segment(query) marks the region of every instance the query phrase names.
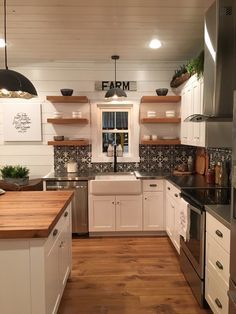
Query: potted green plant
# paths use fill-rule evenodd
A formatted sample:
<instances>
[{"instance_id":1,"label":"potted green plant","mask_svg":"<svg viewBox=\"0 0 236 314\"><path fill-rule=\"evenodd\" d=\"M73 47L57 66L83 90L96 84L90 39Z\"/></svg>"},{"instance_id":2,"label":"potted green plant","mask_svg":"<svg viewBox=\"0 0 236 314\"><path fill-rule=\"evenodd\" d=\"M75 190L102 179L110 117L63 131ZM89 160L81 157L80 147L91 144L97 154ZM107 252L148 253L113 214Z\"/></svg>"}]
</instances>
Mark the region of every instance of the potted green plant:
<instances>
[{"instance_id":1,"label":"potted green plant","mask_svg":"<svg viewBox=\"0 0 236 314\"><path fill-rule=\"evenodd\" d=\"M170 85L172 88L176 88L177 87L183 83L187 80L189 79L190 75L188 72L185 64L183 64L176 70L175 71L174 75L171 80Z\"/></svg>"},{"instance_id":2,"label":"potted green plant","mask_svg":"<svg viewBox=\"0 0 236 314\"><path fill-rule=\"evenodd\" d=\"M192 59L187 63L186 68L188 72L190 75L191 76L195 74L197 74L198 79L203 75L204 65L204 51L201 51L201 52L197 57Z\"/></svg>"},{"instance_id":3,"label":"potted green plant","mask_svg":"<svg viewBox=\"0 0 236 314\"><path fill-rule=\"evenodd\" d=\"M4 181L10 183L15 183L19 185L24 185L28 184L29 178L29 170L27 167L18 165L13 166L11 165L5 165L7 166L3 166L0 170L0 172Z\"/></svg>"}]
</instances>

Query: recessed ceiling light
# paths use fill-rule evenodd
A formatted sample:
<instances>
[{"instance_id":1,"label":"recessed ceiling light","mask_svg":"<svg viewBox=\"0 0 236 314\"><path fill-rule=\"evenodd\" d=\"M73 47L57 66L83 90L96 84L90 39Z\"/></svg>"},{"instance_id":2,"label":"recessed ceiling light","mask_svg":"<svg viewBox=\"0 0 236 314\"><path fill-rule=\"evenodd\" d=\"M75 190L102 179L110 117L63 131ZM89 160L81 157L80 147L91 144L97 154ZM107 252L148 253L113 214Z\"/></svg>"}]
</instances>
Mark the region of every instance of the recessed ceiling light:
<instances>
[{"instance_id":1,"label":"recessed ceiling light","mask_svg":"<svg viewBox=\"0 0 236 314\"><path fill-rule=\"evenodd\" d=\"M0 39L0 48L4 48L6 44L5 45L5 40L1 38Z\"/></svg>"},{"instance_id":2,"label":"recessed ceiling light","mask_svg":"<svg viewBox=\"0 0 236 314\"><path fill-rule=\"evenodd\" d=\"M161 42L157 39L154 39L150 41L149 46L151 49L157 49L161 47L162 46Z\"/></svg>"}]
</instances>

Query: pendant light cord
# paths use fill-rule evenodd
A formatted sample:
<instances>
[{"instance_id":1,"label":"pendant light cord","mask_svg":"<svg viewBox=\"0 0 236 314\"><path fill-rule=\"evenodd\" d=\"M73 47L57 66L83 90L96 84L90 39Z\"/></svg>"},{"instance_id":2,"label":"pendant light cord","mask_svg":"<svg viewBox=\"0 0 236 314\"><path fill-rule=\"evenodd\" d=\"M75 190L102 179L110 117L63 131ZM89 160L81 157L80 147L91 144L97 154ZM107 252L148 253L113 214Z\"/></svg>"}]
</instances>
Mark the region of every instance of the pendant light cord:
<instances>
[{"instance_id":1,"label":"pendant light cord","mask_svg":"<svg viewBox=\"0 0 236 314\"><path fill-rule=\"evenodd\" d=\"M5 48L5 68L8 69L7 60L7 28L6 30L7 26L6 23L7 25L6 9L6 0L4 0L4 32Z\"/></svg>"},{"instance_id":2,"label":"pendant light cord","mask_svg":"<svg viewBox=\"0 0 236 314\"><path fill-rule=\"evenodd\" d=\"M115 88L116 86L116 58L115 60Z\"/></svg>"}]
</instances>

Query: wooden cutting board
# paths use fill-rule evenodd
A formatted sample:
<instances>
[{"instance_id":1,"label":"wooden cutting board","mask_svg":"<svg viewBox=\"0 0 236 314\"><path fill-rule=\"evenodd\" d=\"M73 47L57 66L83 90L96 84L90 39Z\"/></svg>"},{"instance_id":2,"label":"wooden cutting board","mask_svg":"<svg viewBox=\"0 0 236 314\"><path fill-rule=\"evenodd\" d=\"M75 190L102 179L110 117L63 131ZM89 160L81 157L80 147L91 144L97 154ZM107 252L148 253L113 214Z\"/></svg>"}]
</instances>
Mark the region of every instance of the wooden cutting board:
<instances>
[{"instance_id":1,"label":"wooden cutting board","mask_svg":"<svg viewBox=\"0 0 236 314\"><path fill-rule=\"evenodd\" d=\"M205 150L201 148L202 149L197 149L196 156L195 169L197 174L199 174L204 175L205 173L206 163L206 159Z\"/></svg>"},{"instance_id":2,"label":"wooden cutting board","mask_svg":"<svg viewBox=\"0 0 236 314\"><path fill-rule=\"evenodd\" d=\"M180 175L178 176L191 175L192 173L193 172L183 171L185 172L181 171L175 170L173 171L173 175L178 175L176 176Z\"/></svg>"}]
</instances>

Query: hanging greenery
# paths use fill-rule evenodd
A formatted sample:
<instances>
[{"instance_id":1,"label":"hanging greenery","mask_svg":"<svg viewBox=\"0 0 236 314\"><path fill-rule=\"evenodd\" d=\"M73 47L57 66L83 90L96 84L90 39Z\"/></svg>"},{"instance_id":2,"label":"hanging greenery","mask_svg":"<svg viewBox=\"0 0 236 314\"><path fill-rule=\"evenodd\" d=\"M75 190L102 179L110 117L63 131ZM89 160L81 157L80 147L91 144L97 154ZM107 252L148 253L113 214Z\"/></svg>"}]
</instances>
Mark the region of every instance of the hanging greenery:
<instances>
[{"instance_id":1,"label":"hanging greenery","mask_svg":"<svg viewBox=\"0 0 236 314\"><path fill-rule=\"evenodd\" d=\"M188 61L188 63L180 66L175 72L170 83L171 88L175 88L179 86L187 80L193 75L196 74L198 79L203 75L204 67L204 51L202 50L198 56Z\"/></svg>"}]
</instances>

